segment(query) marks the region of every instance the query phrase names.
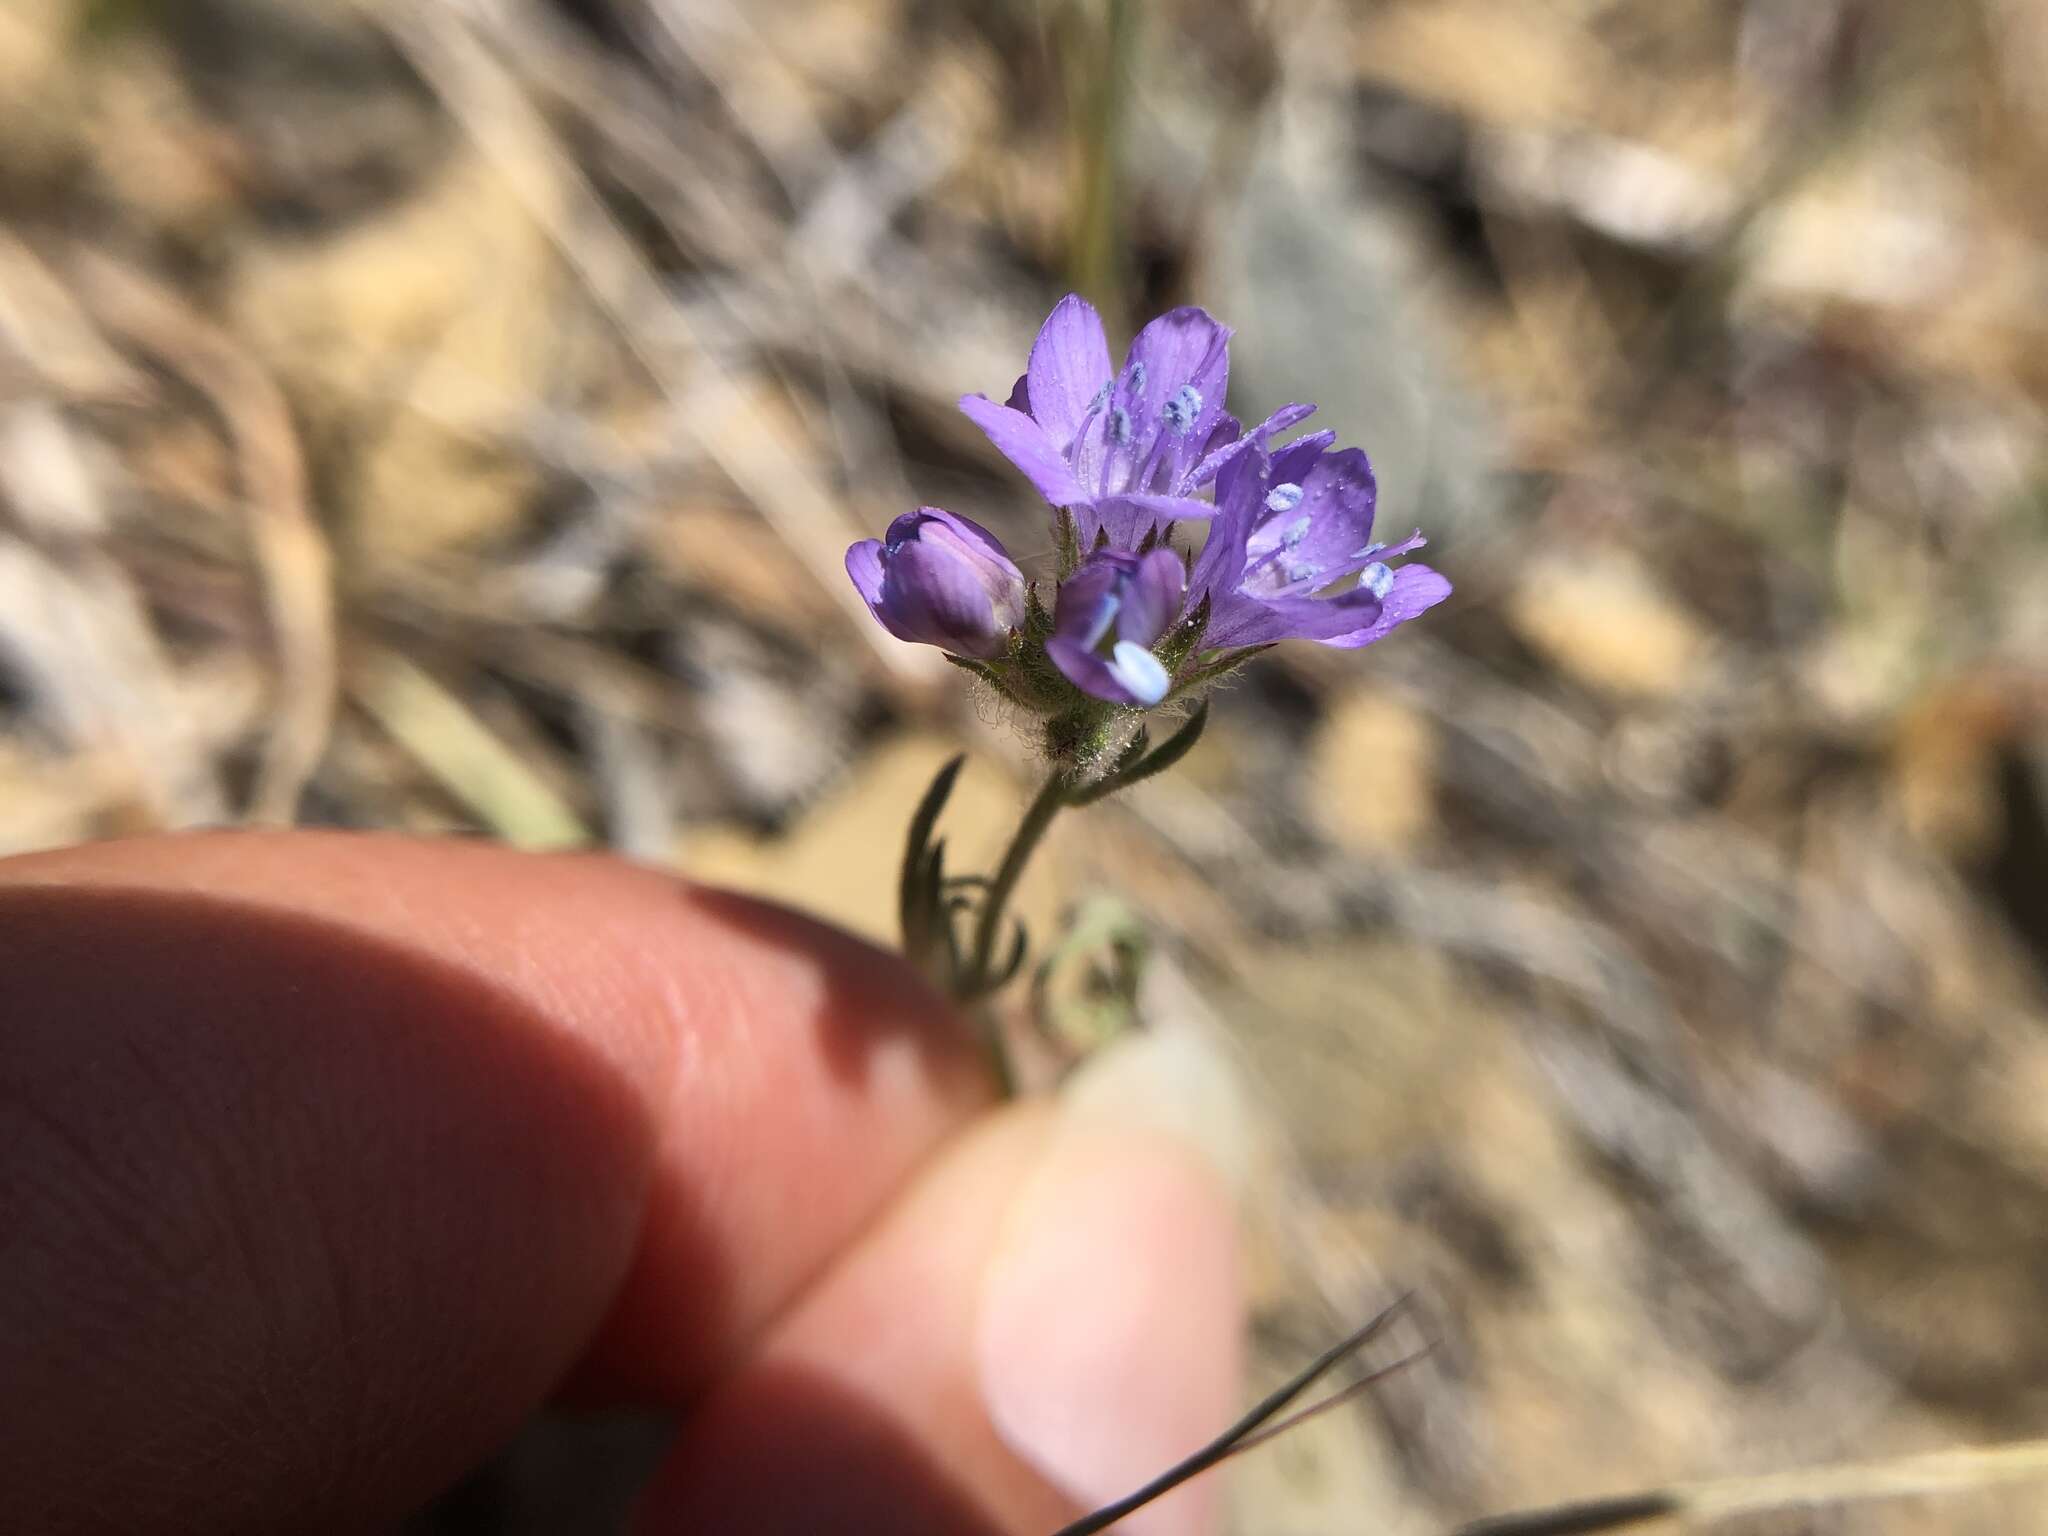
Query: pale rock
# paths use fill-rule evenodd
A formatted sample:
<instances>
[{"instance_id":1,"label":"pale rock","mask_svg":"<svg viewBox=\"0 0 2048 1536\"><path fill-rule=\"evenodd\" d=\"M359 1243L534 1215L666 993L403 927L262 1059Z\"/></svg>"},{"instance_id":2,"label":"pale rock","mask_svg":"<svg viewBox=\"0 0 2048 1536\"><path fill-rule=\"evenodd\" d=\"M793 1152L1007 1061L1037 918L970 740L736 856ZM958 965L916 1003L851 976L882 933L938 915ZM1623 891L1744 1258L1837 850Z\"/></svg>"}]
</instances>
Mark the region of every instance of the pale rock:
<instances>
[{"instance_id":1,"label":"pale rock","mask_svg":"<svg viewBox=\"0 0 2048 1536\"><path fill-rule=\"evenodd\" d=\"M1569 678L1604 691L1625 696L1669 698L1697 682L1709 647L1703 627L1634 562L1614 553L1579 552L1535 559L1526 566L1506 606L1509 621L1526 642Z\"/></svg>"},{"instance_id":2,"label":"pale rock","mask_svg":"<svg viewBox=\"0 0 2048 1536\"><path fill-rule=\"evenodd\" d=\"M1345 850L1374 857L1409 851L1428 834L1434 817L1433 793L1436 740L1431 722L1398 698L1366 688L1357 688L1336 699L1311 744L1308 767L1312 786L1309 799L1327 834Z\"/></svg>"}]
</instances>

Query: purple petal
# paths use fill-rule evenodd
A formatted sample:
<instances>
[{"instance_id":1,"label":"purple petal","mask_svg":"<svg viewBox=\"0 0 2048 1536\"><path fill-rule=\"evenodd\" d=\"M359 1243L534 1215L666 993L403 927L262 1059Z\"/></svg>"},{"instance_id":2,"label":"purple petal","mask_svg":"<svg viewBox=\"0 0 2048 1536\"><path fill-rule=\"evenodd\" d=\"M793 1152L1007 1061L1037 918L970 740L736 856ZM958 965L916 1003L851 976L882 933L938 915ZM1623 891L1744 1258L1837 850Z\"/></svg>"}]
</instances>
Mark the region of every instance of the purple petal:
<instances>
[{"instance_id":1,"label":"purple petal","mask_svg":"<svg viewBox=\"0 0 2048 1536\"><path fill-rule=\"evenodd\" d=\"M1198 308L1184 307L1160 316L1141 330L1130 348L1127 374L1142 367L1147 386L1143 408L1134 413L1135 436L1143 447L1141 472L1109 489L1189 489L1189 474L1225 417L1224 402L1228 379L1228 344L1232 332Z\"/></svg>"},{"instance_id":2,"label":"purple petal","mask_svg":"<svg viewBox=\"0 0 2048 1536\"><path fill-rule=\"evenodd\" d=\"M1185 487L1191 490L1207 484L1216 478L1224 467L1258 445L1257 437L1237 434L1218 446L1212 447L1186 476Z\"/></svg>"},{"instance_id":3,"label":"purple petal","mask_svg":"<svg viewBox=\"0 0 2048 1536\"><path fill-rule=\"evenodd\" d=\"M1272 478L1275 483L1301 483L1305 481L1315 463L1334 443L1336 433L1324 430L1303 437L1276 450L1273 455Z\"/></svg>"},{"instance_id":4,"label":"purple petal","mask_svg":"<svg viewBox=\"0 0 2048 1536\"><path fill-rule=\"evenodd\" d=\"M1224 410L1203 446L1204 460L1240 440L1243 435L1242 425L1236 417Z\"/></svg>"},{"instance_id":5,"label":"purple petal","mask_svg":"<svg viewBox=\"0 0 2048 1536\"><path fill-rule=\"evenodd\" d=\"M1186 489L1192 489L1207 483L1218 475L1223 467L1253 447L1269 443L1272 437L1312 415L1317 408L1314 404L1296 403L1282 407L1249 432L1217 444L1213 439L1208 452L1187 476ZM1334 433L1317 434L1326 443L1334 440Z\"/></svg>"},{"instance_id":6,"label":"purple petal","mask_svg":"<svg viewBox=\"0 0 2048 1536\"><path fill-rule=\"evenodd\" d=\"M1191 387L1199 399L1180 434L1194 445L1204 445L1222 417L1228 377L1228 344L1232 332L1198 307L1177 307L1147 324L1132 341L1127 367L1143 367L1146 382L1146 400L1154 412L1161 410L1183 386Z\"/></svg>"},{"instance_id":7,"label":"purple petal","mask_svg":"<svg viewBox=\"0 0 2048 1536\"><path fill-rule=\"evenodd\" d=\"M897 542L896 529L907 521L914 522L916 535L921 538L943 537L949 533L967 557L985 559L996 563L1008 578L1021 582L1022 574L1008 556L1006 549L993 533L972 520L935 506L927 506L895 519L890 528L890 542Z\"/></svg>"},{"instance_id":8,"label":"purple petal","mask_svg":"<svg viewBox=\"0 0 2048 1536\"><path fill-rule=\"evenodd\" d=\"M1297 596L1261 599L1236 592L1217 599L1203 641L1204 648L1235 648L1295 639L1331 642L1350 633L1362 633L1377 621L1383 606L1368 589L1359 588L1332 598Z\"/></svg>"},{"instance_id":9,"label":"purple petal","mask_svg":"<svg viewBox=\"0 0 2048 1536\"><path fill-rule=\"evenodd\" d=\"M1054 633L1091 651L1107 633L1120 607L1121 589L1133 563L1128 556L1101 552L1089 558L1077 572L1060 585L1055 604Z\"/></svg>"},{"instance_id":10,"label":"purple petal","mask_svg":"<svg viewBox=\"0 0 2048 1536\"><path fill-rule=\"evenodd\" d=\"M1219 602L1224 592L1233 592L1244 573L1247 539L1264 513L1262 499L1266 493L1269 460L1263 446L1256 437L1247 439L1252 447L1226 464L1216 481L1216 507L1207 539L1197 557L1190 585L1194 593L1213 593Z\"/></svg>"},{"instance_id":11,"label":"purple petal","mask_svg":"<svg viewBox=\"0 0 2048 1536\"><path fill-rule=\"evenodd\" d=\"M1007 643L988 588L973 565L939 543L919 540L904 544L887 562L881 603L876 614L890 632L903 639L940 645L959 654L991 658L1002 655Z\"/></svg>"},{"instance_id":12,"label":"purple petal","mask_svg":"<svg viewBox=\"0 0 2048 1536\"><path fill-rule=\"evenodd\" d=\"M1123 604L1116 617L1118 640L1146 648L1153 644L1181 612L1186 590L1186 568L1178 552L1169 547L1156 548L1143 557L1124 587Z\"/></svg>"},{"instance_id":13,"label":"purple petal","mask_svg":"<svg viewBox=\"0 0 2048 1536\"><path fill-rule=\"evenodd\" d=\"M1057 303L1038 333L1029 357L1027 378L1030 412L1059 450L1066 453L1102 387L1111 380L1111 363L1102 322L1095 308L1079 296L1071 293Z\"/></svg>"},{"instance_id":14,"label":"purple petal","mask_svg":"<svg viewBox=\"0 0 2048 1536\"><path fill-rule=\"evenodd\" d=\"M880 540L869 539L855 542L847 551L845 562L848 573L857 589L872 611L876 611L879 619L878 605L881 599L884 572L882 562L883 544Z\"/></svg>"},{"instance_id":15,"label":"purple petal","mask_svg":"<svg viewBox=\"0 0 2048 1536\"><path fill-rule=\"evenodd\" d=\"M1380 554L1369 547L1377 488L1367 455L1353 448L1318 456L1300 483L1280 479L1277 462L1246 548L1247 568L1241 582L1247 591L1262 598L1304 596L1358 570Z\"/></svg>"},{"instance_id":16,"label":"purple petal","mask_svg":"<svg viewBox=\"0 0 2048 1536\"><path fill-rule=\"evenodd\" d=\"M1276 410L1252 432L1269 440L1314 414L1318 408L1314 403L1298 402L1284 405Z\"/></svg>"},{"instance_id":17,"label":"purple petal","mask_svg":"<svg viewBox=\"0 0 2048 1536\"><path fill-rule=\"evenodd\" d=\"M1321 643L1337 648L1357 648L1373 643L1401 624L1413 619L1451 595L1452 587L1448 579L1430 567L1411 563L1393 570L1394 584L1381 606L1379 617L1364 627L1343 635L1325 639Z\"/></svg>"},{"instance_id":18,"label":"purple petal","mask_svg":"<svg viewBox=\"0 0 2048 1536\"><path fill-rule=\"evenodd\" d=\"M1157 679L1147 676L1140 666L1130 665L1135 659L1127 655L1106 659L1072 640L1056 637L1045 642L1047 653L1059 670L1084 693L1107 702L1137 706L1156 704L1162 696L1144 685Z\"/></svg>"},{"instance_id":19,"label":"purple petal","mask_svg":"<svg viewBox=\"0 0 2048 1536\"><path fill-rule=\"evenodd\" d=\"M1057 507L1079 505L1090 499L1060 449L1031 416L976 395L962 397L959 408L982 429L996 447L1032 482L1048 502Z\"/></svg>"},{"instance_id":20,"label":"purple petal","mask_svg":"<svg viewBox=\"0 0 2048 1536\"><path fill-rule=\"evenodd\" d=\"M1110 548L1133 551L1151 528L1181 521L1208 521L1217 510L1210 502L1187 497L1152 494L1132 494L1099 499L1089 508L1075 510L1084 550L1092 545L1098 529L1107 531Z\"/></svg>"}]
</instances>

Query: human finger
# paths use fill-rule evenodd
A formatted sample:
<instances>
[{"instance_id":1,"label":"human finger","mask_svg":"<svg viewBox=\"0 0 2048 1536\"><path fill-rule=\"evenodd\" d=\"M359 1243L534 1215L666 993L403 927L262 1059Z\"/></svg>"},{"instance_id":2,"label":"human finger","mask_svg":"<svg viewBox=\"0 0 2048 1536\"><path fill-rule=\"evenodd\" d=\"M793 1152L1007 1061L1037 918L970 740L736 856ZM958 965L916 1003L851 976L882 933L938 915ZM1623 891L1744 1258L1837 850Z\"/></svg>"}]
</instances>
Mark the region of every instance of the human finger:
<instances>
[{"instance_id":1,"label":"human finger","mask_svg":"<svg viewBox=\"0 0 2048 1536\"><path fill-rule=\"evenodd\" d=\"M1215 1173L1184 1139L1072 1104L1064 1111L1015 1106L953 1144L689 1422L642 1508L638 1536L702 1530L886 1532L893 1536L1037 1536L1129 1491L1204 1443L1234 1414L1242 1324L1234 1213ZM1136 1536L1187 1536L1215 1528L1215 1487L1203 1482L1175 1492L1125 1525Z\"/></svg>"},{"instance_id":2,"label":"human finger","mask_svg":"<svg viewBox=\"0 0 2048 1536\"><path fill-rule=\"evenodd\" d=\"M225 834L108 844L0 862L0 1381L0 1481L25 1529L359 1528L430 1494L509 1431L581 1359L642 1395L680 1404L729 1364L933 1148L983 1103L989 1091L953 1019L902 967L847 937L792 915L596 857L534 858L476 845L317 834Z\"/></svg>"}]
</instances>

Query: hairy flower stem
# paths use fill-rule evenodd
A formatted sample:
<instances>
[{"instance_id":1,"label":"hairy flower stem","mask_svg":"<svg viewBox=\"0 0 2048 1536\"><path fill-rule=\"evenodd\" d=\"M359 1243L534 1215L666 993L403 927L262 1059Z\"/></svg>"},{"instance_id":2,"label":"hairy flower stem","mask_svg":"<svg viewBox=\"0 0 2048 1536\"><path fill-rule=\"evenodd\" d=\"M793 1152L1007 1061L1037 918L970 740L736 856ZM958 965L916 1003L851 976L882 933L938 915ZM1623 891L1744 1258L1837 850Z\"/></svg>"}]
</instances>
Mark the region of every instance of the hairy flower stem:
<instances>
[{"instance_id":1,"label":"hairy flower stem","mask_svg":"<svg viewBox=\"0 0 2048 1536\"><path fill-rule=\"evenodd\" d=\"M970 997L992 990L993 969L1005 911L1023 870L1058 812L1068 804L1075 785L1069 769L1055 767L1028 808L997 871L990 880L977 914L971 958L963 989Z\"/></svg>"}]
</instances>

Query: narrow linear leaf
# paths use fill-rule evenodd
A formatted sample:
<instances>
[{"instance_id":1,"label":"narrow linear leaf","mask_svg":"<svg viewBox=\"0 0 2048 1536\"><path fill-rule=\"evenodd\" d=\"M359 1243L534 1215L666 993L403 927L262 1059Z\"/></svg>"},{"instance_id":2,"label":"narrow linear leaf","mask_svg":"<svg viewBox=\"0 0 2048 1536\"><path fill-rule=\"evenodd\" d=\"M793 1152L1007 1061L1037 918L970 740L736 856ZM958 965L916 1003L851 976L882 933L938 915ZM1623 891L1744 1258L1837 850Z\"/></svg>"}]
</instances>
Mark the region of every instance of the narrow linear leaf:
<instances>
[{"instance_id":1,"label":"narrow linear leaf","mask_svg":"<svg viewBox=\"0 0 2048 1536\"><path fill-rule=\"evenodd\" d=\"M1029 934L1026 925L1020 920L1015 923L1010 951L989 982L989 989L993 991L1005 986L1021 969L1029 949Z\"/></svg>"},{"instance_id":2,"label":"narrow linear leaf","mask_svg":"<svg viewBox=\"0 0 2048 1536\"><path fill-rule=\"evenodd\" d=\"M963 970L963 958L959 938L950 913L943 916L937 925L937 936L942 940L945 954L945 967L941 979L948 990L956 993Z\"/></svg>"},{"instance_id":3,"label":"narrow linear leaf","mask_svg":"<svg viewBox=\"0 0 2048 1536\"><path fill-rule=\"evenodd\" d=\"M904 859L899 879L899 920L906 954L915 960L925 952L937 884L943 878L939 860L930 858L928 846L934 829L967 756L963 753L955 755L940 769L918 805L909 824Z\"/></svg>"},{"instance_id":4,"label":"narrow linear leaf","mask_svg":"<svg viewBox=\"0 0 2048 1536\"><path fill-rule=\"evenodd\" d=\"M965 657L942 651L943 660L962 670L967 671L987 681L995 681L992 668L986 663L978 659Z\"/></svg>"},{"instance_id":5,"label":"narrow linear leaf","mask_svg":"<svg viewBox=\"0 0 2048 1536\"><path fill-rule=\"evenodd\" d=\"M973 675L1009 702L1029 707L1029 701L1002 670L988 662L942 653L946 661Z\"/></svg>"},{"instance_id":6,"label":"narrow linear leaf","mask_svg":"<svg viewBox=\"0 0 2048 1536\"><path fill-rule=\"evenodd\" d=\"M933 839L915 879L908 922L906 926L904 952L913 963L922 968L932 951L935 925L951 922L945 899L946 878L944 872L945 838Z\"/></svg>"}]
</instances>

